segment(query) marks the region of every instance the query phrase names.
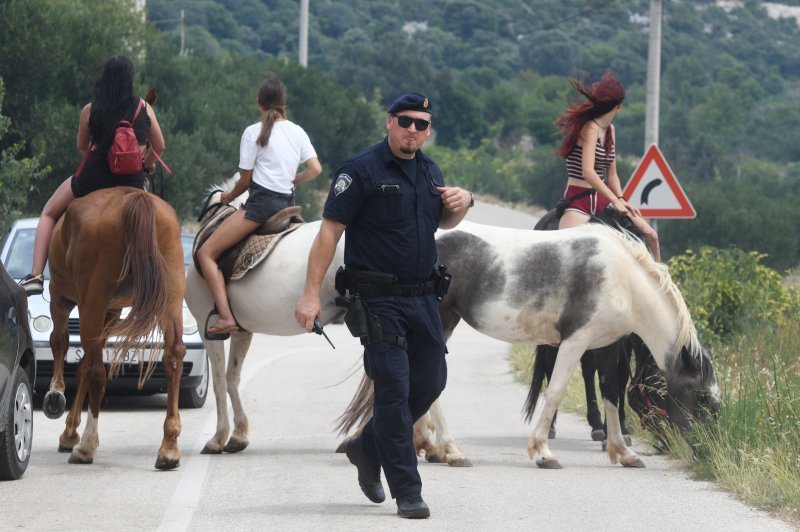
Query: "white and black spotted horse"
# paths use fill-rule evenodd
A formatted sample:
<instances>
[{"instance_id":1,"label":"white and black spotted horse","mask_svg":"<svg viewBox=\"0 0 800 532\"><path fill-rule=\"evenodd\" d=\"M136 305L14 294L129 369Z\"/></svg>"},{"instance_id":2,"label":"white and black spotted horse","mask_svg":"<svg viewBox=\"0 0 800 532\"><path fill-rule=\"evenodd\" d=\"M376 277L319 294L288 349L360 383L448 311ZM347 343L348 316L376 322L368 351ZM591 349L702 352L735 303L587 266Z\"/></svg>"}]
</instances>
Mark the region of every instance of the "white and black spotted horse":
<instances>
[{"instance_id":1,"label":"white and black spotted horse","mask_svg":"<svg viewBox=\"0 0 800 532\"><path fill-rule=\"evenodd\" d=\"M600 225L591 224L558 231L536 231L511 229L463 222L458 228L436 234L439 262L447 265L454 277L447 298L439 305L446 338L462 319L478 331L507 342L559 346L553 374L538 412L534 403L529 409L536 425L528 446L529 455L541 468L560 468L547 443L549 428L573 370L586 350L605 347L633 333L647 346L664 377L671 400L679 406L670 419L681 427L719 407L718 392L710 359L700 345L686 305L665 266L654 261L643 244L631 236ZM434 453L452 465L469 465L468 459L450 435L437 400L426 418L415 424L416 435L424 440L432 424L436 440ZM624 441L615 403L605 400L609 433L607 451L611 462L637 468L644 465ZM371 385L365 380L340 420L340 428L346 432L369 414Z\"/></svg>"}]
</instances>

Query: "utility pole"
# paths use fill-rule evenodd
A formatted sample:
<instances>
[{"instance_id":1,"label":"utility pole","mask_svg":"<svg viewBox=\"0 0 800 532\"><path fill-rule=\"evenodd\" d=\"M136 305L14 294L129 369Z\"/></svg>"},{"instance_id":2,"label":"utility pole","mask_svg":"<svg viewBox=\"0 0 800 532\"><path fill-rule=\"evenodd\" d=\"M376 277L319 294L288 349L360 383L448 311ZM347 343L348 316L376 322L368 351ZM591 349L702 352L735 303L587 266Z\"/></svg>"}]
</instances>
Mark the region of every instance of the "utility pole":
<instances>
[{"instance_id":1,"label":"utility pole","mask_svg":"<svg viewBox=\"0 0 800 532\"><path fill-rule=\"evenodd\" d=\"M651 144L658 144L659 126L660 73L662 4L660 0L651 0L647 77L646 100L645 133L644 147L646 151Z\"/></svg>"},{"instance_id":2,"label":"utility pole","mask_svg":"<svg viewBox=\"0 0 800 532\"><path fill-rule=\"evenodd\" d=\"M181 9L180 14L180 21L179 25L180 37L180 49L179 56L184 58L187 54L185 47L185 13L183 9Z\"/></svg>"},{"instance_id":3,"label":"utility pole","mask_svg":"<svg viewBox=\"0 0 800 532\"><path fill-rule=\"evenodd\" d=\"M309 0L301 0L299 31L299 64L303 67L307 67L308 59L308 28L309 6Z\"/></svg>"},{"instance_id":4,"label":"utility pole","mask_svg":"<svg viewBox=\"0 0 800 532\"><path fill-rule=\"evenodd\" d=\"M661 34L662 5L661 0L651 0L647 76L646 101L645 130L644 148L645 153L652 143L658 145L659 131L659 110L660 90ZM653 219L651 222L653 229L657 230L657 220Z\"/></svg>"}]
</instances>

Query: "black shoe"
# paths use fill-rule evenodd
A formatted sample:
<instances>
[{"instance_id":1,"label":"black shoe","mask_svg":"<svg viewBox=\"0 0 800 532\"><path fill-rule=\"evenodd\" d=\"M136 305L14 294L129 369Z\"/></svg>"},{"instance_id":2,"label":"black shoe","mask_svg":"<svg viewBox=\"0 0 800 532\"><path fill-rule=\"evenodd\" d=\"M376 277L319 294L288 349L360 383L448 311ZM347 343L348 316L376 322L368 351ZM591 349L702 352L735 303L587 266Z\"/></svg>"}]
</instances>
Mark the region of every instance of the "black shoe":
<instances>
[{"instance_id":1,"label":"black shoe","mask_svg":"<svg viewBox=\"0 0 800 532\"><path fill-rule=\"evenodd\" d=\"M19 281L19 285L25 290L28 296L42 294L44 289L43 284L43 275L34 276L30 273L23 278Z\"/></svg>"},{"instance_id":2,"label":"black shoe","mask_svg":"<svg viewBox=\"0 0 800 532\"><path fill-rule=\"evenodd\" d=\"M347 444L345 452L350 462L357 467L359 486L368 499L375 503L382 503L385 499L385 495L380 476L380 465L374 465L370 463L364 455L356 439L352 439Z\"/></svg>"},{"instance_id":3,"label":"black shoe","mask_svg":"<svg viewBox=\"0 0 800 532\"><path fill-rule=\"evenodd\" d=\"M397 512L398 516L409 519L420 519L430 517L430 511L427 505L422 498L420 494L414 494L412 495L398 497L396 501L398 509Z\"/></svg>"}]
</instances>

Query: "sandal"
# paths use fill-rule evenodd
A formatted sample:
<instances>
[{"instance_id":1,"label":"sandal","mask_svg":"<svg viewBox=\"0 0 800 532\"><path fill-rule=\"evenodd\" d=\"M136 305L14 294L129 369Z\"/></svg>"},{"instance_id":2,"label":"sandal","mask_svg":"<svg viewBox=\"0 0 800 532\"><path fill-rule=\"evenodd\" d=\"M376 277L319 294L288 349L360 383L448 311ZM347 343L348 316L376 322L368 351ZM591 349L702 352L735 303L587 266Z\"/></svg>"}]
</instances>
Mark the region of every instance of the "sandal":
<instances>
[{"instance_id":1,"label":"sandal","mask_svg":"<svg viewBox=\"0 0 800 532\"><path fill-rule=\"evenodd\" d=\"M36 275L28 274L19 281L19 285L25 290L27 296L38 295L42 294L44 290L43 282L44 278L43 274Z\"/></svg>"},{"instance_id":2,"label":"sandal","mask_svg":"<svg viewBox=\"0 0 800 532\"><path fill-rule=\"evenodd\" d=\"M209 332L209 325L213 327L215 325L209 323L213 316L220 317L215 306L208 314L205 324L204 335L207 340L216 341L223 341L230 338L230 332L227 330L215 333ZM234 328L229 329L230 331L243 332L243 329L238 324L234 318L236 325Z\"/></svg>"}]
</instances>

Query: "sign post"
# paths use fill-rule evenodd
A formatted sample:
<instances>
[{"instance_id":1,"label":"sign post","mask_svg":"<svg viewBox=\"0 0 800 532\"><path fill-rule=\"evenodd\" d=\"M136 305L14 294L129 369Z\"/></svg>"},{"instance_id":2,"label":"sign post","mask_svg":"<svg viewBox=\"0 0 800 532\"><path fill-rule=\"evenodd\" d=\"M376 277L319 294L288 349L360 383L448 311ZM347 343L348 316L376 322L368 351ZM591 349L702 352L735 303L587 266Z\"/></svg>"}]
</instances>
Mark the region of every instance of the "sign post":
<instances>
[{"instance_id":1,"label":"sign post","mask_svg":"<svg viewBox=\"0 0 800 532\"><path fill-rule=\"evenodd\" d=\"M623 195L630 204L640 209L643 217L648 218L696 218L696 212L657 146L653 143L646 152L623 191Z\"/></svg>"}]
</instances>

